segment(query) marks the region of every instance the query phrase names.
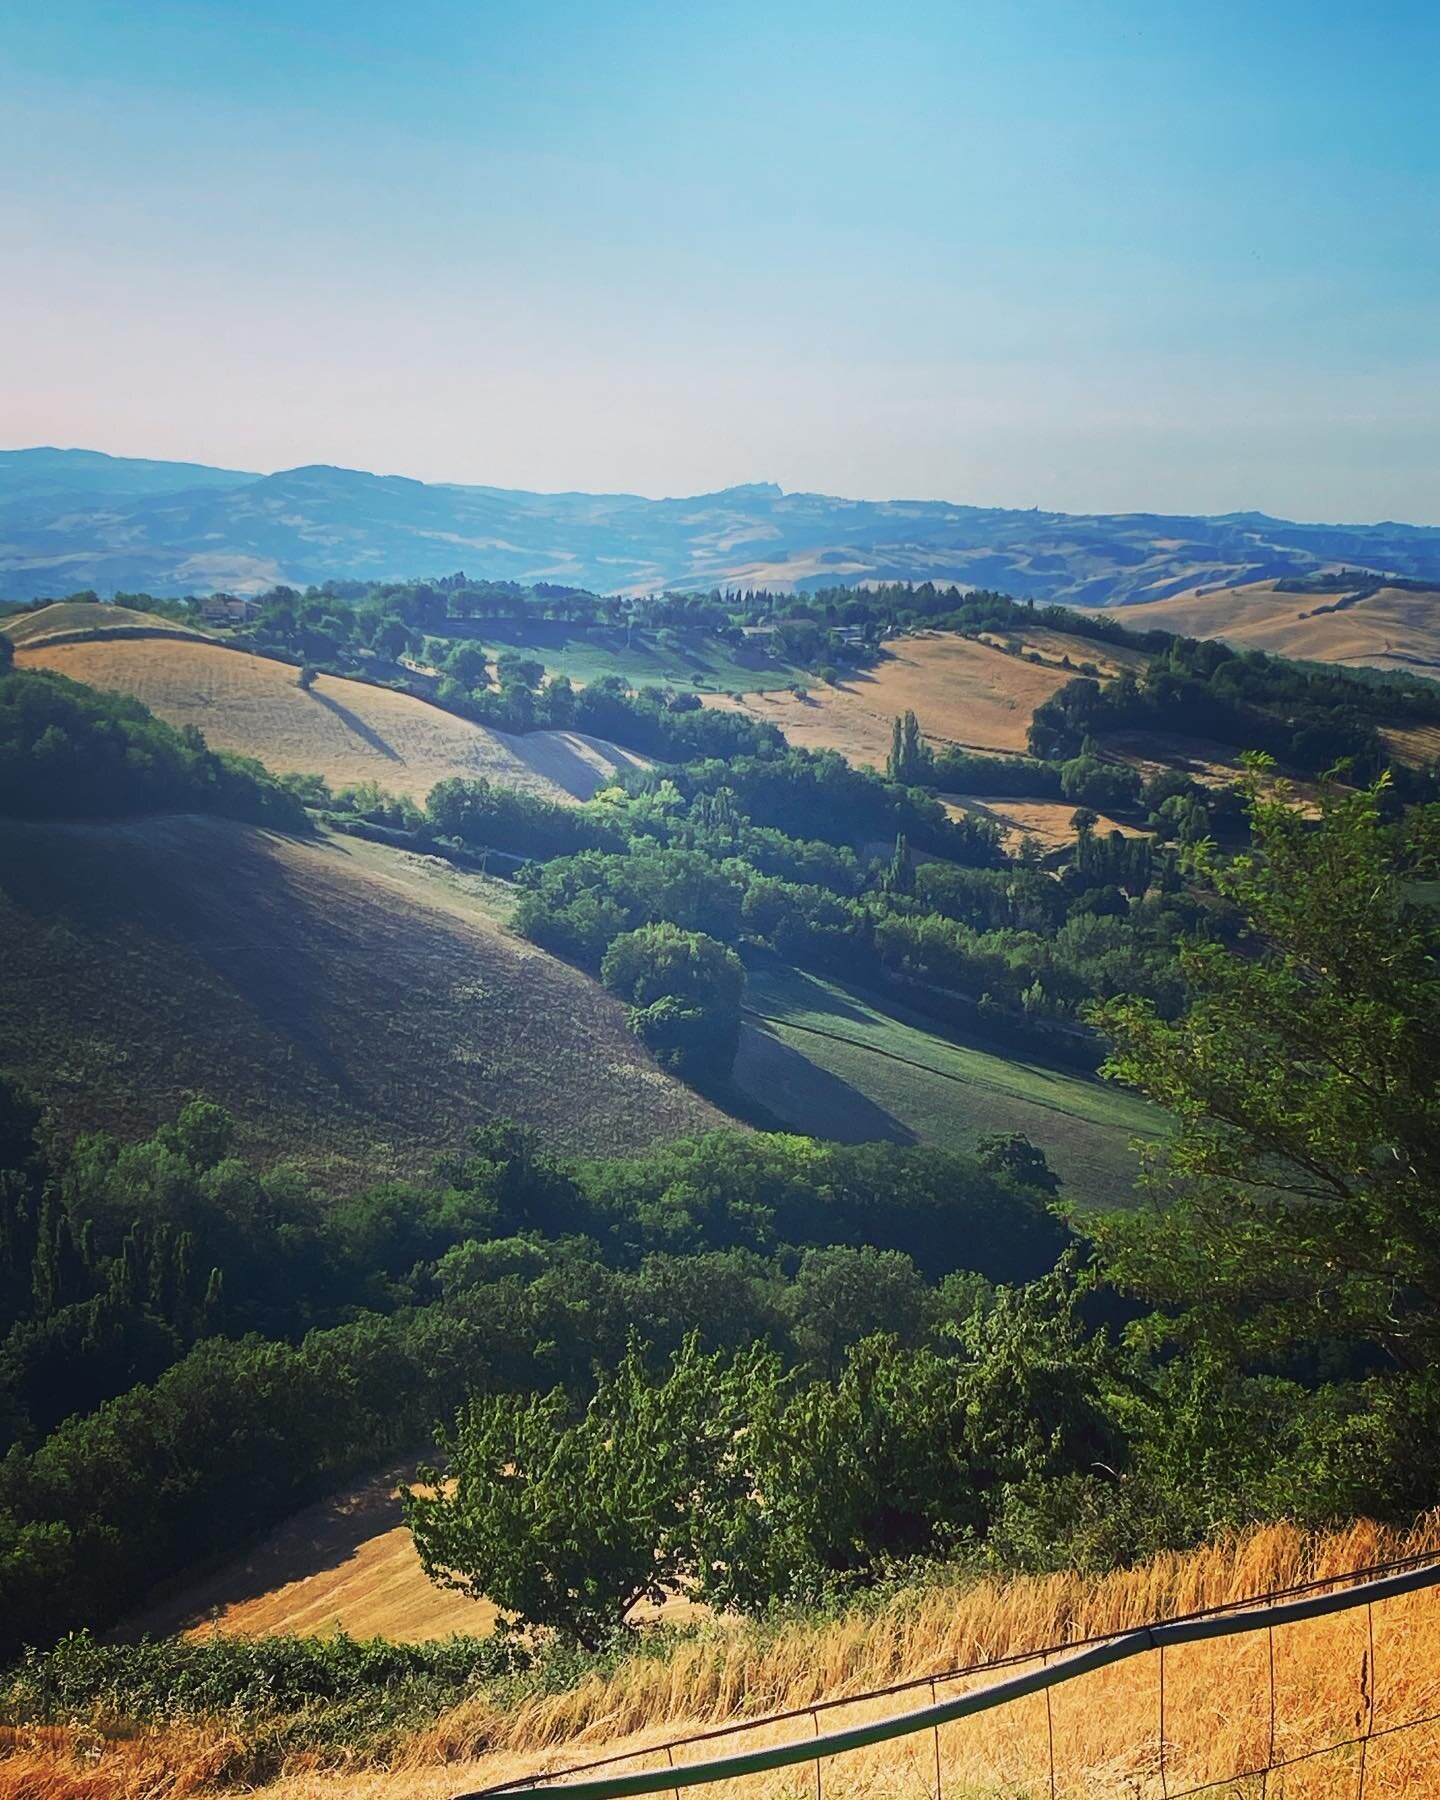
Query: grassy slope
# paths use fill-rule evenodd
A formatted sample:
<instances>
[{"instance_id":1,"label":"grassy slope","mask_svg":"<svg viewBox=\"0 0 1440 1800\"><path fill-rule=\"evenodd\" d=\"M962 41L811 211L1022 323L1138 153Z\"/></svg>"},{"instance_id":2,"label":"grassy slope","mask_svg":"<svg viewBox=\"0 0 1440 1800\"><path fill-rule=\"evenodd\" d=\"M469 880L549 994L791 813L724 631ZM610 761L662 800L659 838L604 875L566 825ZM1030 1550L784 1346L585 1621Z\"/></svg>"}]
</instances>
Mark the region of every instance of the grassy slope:
<instances>
[{"instance_id":1,"label":"grassy slope","mask_svg":"<svg viewBox=\"0 0 1440 1800\"><path fill-rule=\"evenodd\" d=\"M747 1003L757 1017L746 1032L736 1070L740 1087L791 1128L852 1142L881 1138L967 1149L979 1134L1022 1130L1043 1148L1065 1183L1066 1196L1089 1206L1122 1203L1133 1188L1135 1164L1131 1138L1156 1135L1162 1125L1156 1113L1136 1097L1105 1082L992 1051L879 1007L853 990L795 971L757 973L751 980Z\"/></svg>"},{"instance_id":2,"label":"grassy slope","mask_svg":"<svg viewBox=\"0 0 1440 1800\"><path fill-rule=\"evenodd\" d=\"M144 1132L199 1090L237 1112L245 1146L261 1156L296 1158L341 1187L427 1168L434 1154L489 1117L515 1117L553 1146L594 1153L629 1150L721 1122L716 1111L656 1068L625 1027L622 1010L587 978L499 929L485 883L428 878L420 861L348 840L308 844L209 817L166 817L103 825L0 824L0 935L7 957L0 997L0 1066L17 1074L53 1109L60 1128Z\"/></svg>"},{"instance_id":3,"label":"grassy slope","mask_svg":"<svg viewBox=\"0 0 1440 1800\"><path fill-rule=\"evenodd\" d=\"M641 630L627 633L624 627L586 632L551 621L508 621L498 630L493 622L454 620L440 634L452 639L481 642L493 658L510 650L542 661L550 672L584 683L606 676L620 676L632 686L671 685L745 692L785 687L808 678L793 666L755 651L736 651L707 633L676 629L671 643L663 642L657 633Z\"/></svg>"},{"instance_id":4,"label":"grassy slope","mask_svg":"<svg viewBox=\"0 0 1440 1800\"><path fill-rule=\"evenodd\" d=\"M587 798L619 768L639 760L612 745L574 733L538 732L519 737L481 727L406 694L323 675L309 692L299 687L294 667L206 642L142 637L98 642L45 644L17 651L18 667L52 669L88 685L130 693L171 724L198 726L211 748L253 756L277 773L317 773L336 787L373 780L383 788L423 800L435 783L449 776L480 776L552 799Z\"/></svg>"}]
</instances>

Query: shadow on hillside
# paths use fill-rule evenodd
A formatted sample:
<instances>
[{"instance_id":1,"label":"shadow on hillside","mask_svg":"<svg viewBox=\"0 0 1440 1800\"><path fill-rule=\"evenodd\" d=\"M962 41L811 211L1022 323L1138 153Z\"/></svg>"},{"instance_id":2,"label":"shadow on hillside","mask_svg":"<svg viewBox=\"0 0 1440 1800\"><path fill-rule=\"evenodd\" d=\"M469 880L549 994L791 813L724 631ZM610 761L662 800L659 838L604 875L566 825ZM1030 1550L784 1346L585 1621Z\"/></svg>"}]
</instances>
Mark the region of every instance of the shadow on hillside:
<instances>
[{"instance_id":1,"label":"shadow on hillside","mask_svg":"<svg viewBox=\"0 0 1440 1800\"><path fill-rule=\"evenodd\" d=\"M516 753L534 773L553 783L577 800L586 801L612 782L612 776L581 753L578 745L590 746L599 754L618 762L620 769L643 766L643 761L611 746L603 740L582 734L548 730L532 734L509 734Z\"/></svg>"},{"instance_id":2,"label":"shadow on hillside","mask_svg":"<svg viewBox=\"0 0 1440 1800\"><path fill-rule=\"evenodd\" d=\"M358 737L369 747L392 762L402 763L405 759L377 732L353 711L329 695L319 691L318 686L307 690L311 698L334 713L351 732Z\"/></svg>"},{"instance_id":3,"label":"shadow on hillside","mask_svg":"<svg viewBox=\"0 0 1440 1800\"><path fill-rule=\"evenodd\" d=\"M291 1583L342 1567L366 1541L402 1525L403 1517L396 1484L413 1477L413 1467L394 1468L304 1508L281 1522L246 1552L197 1580L184 1578L168 1590L163 1586L153 1594L145 1607L125 1617L108 1636L111 1642L136 1642L144 1635L169 1636L198 1626L229 1608L264 1597Z\"/></svg>"},{"instance_id":4,"label":"shadow on hillside","mask_svg":"<svg viewBox=\"0 0 1440 1800\"><path fill-rule=\"evenodd\" d=\"M784 1128L843 1143L886 1142L912 1145L920 1140L912 1129L850 1084L813 1062L758 1022L745 1021L733 1073L736 1087L757 1099Z\"/></svg>"},{"instance_id":5,"label":"shadow on hillside","mask_svg":"<svg viewBox=\"0 0 1440 1800\"><path fill-rule=\"evenodd\" d=\"M847 1020L864 1025L873 1023L873 1013L844 992L824 987L801 972L786 969L774 982L766 980L764 972L752 975L747 1004L756 1011L789 1022L801 1024L822 1020Z\"/></svg>"}]
</instances>

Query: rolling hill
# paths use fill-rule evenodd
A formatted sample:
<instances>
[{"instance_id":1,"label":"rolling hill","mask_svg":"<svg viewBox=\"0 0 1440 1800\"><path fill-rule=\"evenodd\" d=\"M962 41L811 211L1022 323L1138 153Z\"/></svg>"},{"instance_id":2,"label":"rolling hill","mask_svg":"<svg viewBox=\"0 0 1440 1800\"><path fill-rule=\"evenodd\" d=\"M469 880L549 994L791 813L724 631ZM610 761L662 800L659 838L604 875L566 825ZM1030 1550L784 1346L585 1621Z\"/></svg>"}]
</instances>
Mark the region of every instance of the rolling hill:
<instances>
[{"instance_id":1,"label":"rolling hill","mask_svg":"<svg viewBox=\"0 0 1440 1800\"><path fill-rule=\"evenodd\" d=\"M776 725L790 742L803 749L838 751L850 761L883 770L890 747L893 718L907 709L914 711L929 742L995 752L1023 752L1033 711L1073 677L1074 671L1053 663L1036 664L956 633L932 632L890 640L887 658L868 670L848 672L833 686L811 686L801 697L785 689L752 693L737 701L732 695L704 696L705 704ZM1090 652L1076 649L1076 663Z\"/></svg>"},{"instance_id":2,"label":"rolling hill","mask_svg":"<svg viewBox=\"0 0 1440 1800\"><path fill-rule=\"evenodd\" d=\"M1302 660L1368 667L1440 678L1440 582L1433 586L1355 583L1338 591L1289 592L1272 580L1233 587L1196 590L1128 609L1124 623L1136 629L1156 628L1201 638L1220 638L1236 646Z\"/></svg>"},{"instance_id":3,"label":"rolling hill","mask_svg":"<svg viewBox=\"0 0 1440 1800\"><path fill-rule=\"evenodd\" d=\"M74 600L55 602L32 611L17 613L0 618L0 629L16 648L33 649L60 643L122 637L170 637L207 641L207 634L192 627L121 606L103 605L90 601Z\"/></svg>"},{"instance_id":4,"label":"rolling hill","mask_svg":"<svg viewBox=\"0 0 1440 1800\"><path fill-rule=\"evenodd\" d=\"M301 689L293 666L175 630L133 627L102 641L66 641L90 626L78 614L114 617L118 608L45 607L5 631L17 644L17 667L52 669L81 683L131 694L171 725L198 727L210 748L254 757L276 773L318 773L334 787L369 781L422 802L435 783L451 776L482 777L550 799L588 799L619 770L640 760L610 744L576 733L543 731L516 736L482 727L404 693L336 677L319 676L310 690Z\"/></svg>"},{"instance_id":5,"label":"rolling hill","mask_svg":"<svg viewBox=\"0 0 1440 1800\"><path fill-rule=\"evenodd\" d=\"M242 1146L261 1157L296 1157L338 1190L421 1170L475 1125L502 1116L530 1125L543 1143L577 1152L618 1152L717 1125L723 1116L656 1067L625 1026L623 1009L588 978L502 930L489 885L421 859L350 840L303 842L212 817L166 816L103 824L0 823L0 931L6 974L0 989L0 1063L49 1107L62 1134L99 1128L140 1136L199 1091L236 1113Z\"/></svg>"},{"instance_id":6,"label":"rolling hill","mask_svg":"<svg viewBox=\"0 0 1440 1800\"><path fill-rule=\"evenodd\" d=\"M336 577L383 579L446 573L460 566L484 576L634 593L722 584L795 590L879 580L936 580L1079 604L1122 606L1192 589L1349 566L1430 579L1440 578L1440 527L1299 524L1248 512L1211 517L1134 514L1086 515L979 507L938 500L863 500L785 491L764 481L697 496L655 499L626 494L545 493L437 483L313 465L264 476L47 449L8 452L0 462L0 598L26 599L88 587L141 589L166 596L222 588L255 592L281 581L299 586Z\"/></svg>"}]
</instances>

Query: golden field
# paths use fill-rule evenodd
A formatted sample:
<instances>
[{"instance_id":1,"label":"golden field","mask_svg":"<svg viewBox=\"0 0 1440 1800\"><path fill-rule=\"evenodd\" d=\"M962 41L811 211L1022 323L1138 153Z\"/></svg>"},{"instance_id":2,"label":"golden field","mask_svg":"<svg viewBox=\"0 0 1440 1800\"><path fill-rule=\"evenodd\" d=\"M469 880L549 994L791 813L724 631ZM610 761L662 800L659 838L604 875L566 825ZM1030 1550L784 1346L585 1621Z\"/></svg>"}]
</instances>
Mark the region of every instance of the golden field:
<instances>
[{"instance_id":1,"label":"golden field","mask_svg":"<svg viewBox=\"0 0 1440 1800\"><path fill-rule=\"evenodd\" d=\"M206 642L206 633L155 615L112 605L80 601L58 601L34 610L0 617L0 629L18 649L88 637L103 633L106 637L158 635Z\"/></svg>"},{"instance_id":2,"label":"golden field","mask_svg":"<svg viewBox=\"0 0 1440 1800\"><path fill-rule=\"evenodd\" d=\"M798 748L835 750L854 763L883 769L890 748L893 719L906 710L914 711L926 738L933 744L994 752L1023 752L1033 711L1077 672L1052 663L1036 664L957 634L936 632L891 639L888 658L872 669L845 674L836 687L816 686L802 700L785 689L747 695L740 702L728 695L705 696L705 703L776 725Z\"/></svg>"},{"instance_id":3,"label":"golden field","mask_svg":"<svg viewBox=\"0 0 1440 1800\"><path fill-rule=\"evenodd\" d=\"M130 694L171 725L198 727L210 748L254 757L275 773L318 773L335 789L368 781L422 803L437 781L451 777L482 778L553 800L588 799L619 770L641 760L607 743L575 733L545 731L516 736L482 727L405 693L321 674L308 692L298 685L298 670L287 664L204 640L136 633L105 641L20 643L15 654L18 668L48 668L82 683Z\"/></svg>"},{"instance_id":4,"label":"golden field","mask_svg":"<svg viewBox=\"0 0 1440 1800\"><path fill-rule=\"evenodd\" d=\"M1076 833L1069 823L1076 810L1076 802L1021 799L1011 796L989 796L981 794L961 796L940 795L941 802L952 817L972 817L993 823L1000 829L1006 850L1013 854L1026 837L1034 839L1046 853L1074 846ZM1103 836L1117 830L1124 836L1148 835L1139 828L1100 813L1094 831Z\"/></svg>"},{"instance_id":5,"label":"golden field","mask_svg":"<svg viewBox=\"0 0 1440 1800\"><path fill-rule=\"evenodd\" d=\"M1120 622L1134 630L1161 629L1195 637L1222 638L1233 645L1299 659L1434 675L1440 672L1440 590L1415 590L1386 587L1339 611L1323 611L1339 594L1278 592L1272 580L1234 588L1195 590L1166 599L1124 607Z\"/></svg>"}]
</instances>

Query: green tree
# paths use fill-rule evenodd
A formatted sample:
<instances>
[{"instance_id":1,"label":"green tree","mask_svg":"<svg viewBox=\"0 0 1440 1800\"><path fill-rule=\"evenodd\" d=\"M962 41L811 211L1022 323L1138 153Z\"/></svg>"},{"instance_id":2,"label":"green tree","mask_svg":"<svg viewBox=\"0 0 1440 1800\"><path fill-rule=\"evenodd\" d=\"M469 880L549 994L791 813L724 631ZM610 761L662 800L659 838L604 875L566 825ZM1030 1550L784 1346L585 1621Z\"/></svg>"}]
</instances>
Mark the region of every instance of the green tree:
<instances>
[{"instance_id":1,"label":"green tree","mask_svg":"<svg viewBox=\"0 0 1440 1800\"><path fill-rule=\"evenodd\" d=\"M490 1600L520 1624L552 1628L593 1650L623 1628L637 1603L660 1600L697 1578L696 1545L702 1508L739 1503L746 1479L737 1455L737 1436L756 1377L774 1379L773 1360L755 1350L736 1360L701 1353L693 1334L672 1359L664 1379L652 1382L635 1342L576 1421L566 1394L474 1397L458 1416L455 1430L438 1437L448 1468L419 1472L425 1487L405 1490L405 1511L422 1565L438 1584Z\"/></svg>"},{"instance_id":2,"label":"green tree","mask_svg":"<svg viewBox=\"0 0 1440 1800\"><path fill-rule=\"evenodd\" d=\"M468 692L487 685L489 666L483 647L476 643L462 642L456 644L447 654L443 665L444 673Z\"/></svg>"},{"instance_id":3,"label":"green tree","mask_svg":"<svg viewBox=\"0 0 1440 1800\"><path fill-rule=\"evenodd\" d=\"M1061 1184L1059 1176L1051 1169L1044 1151L1024 1133L999 1133L985 1136L977 1142L975 1150L976 1160L983 1169L1005 1175L1022 1185L1048 1195L1058 1194Z\"/></svg>"},{"instance_id":4,"label":"green tree","mask_svg":"<svg viewBox=\"0 0 1440 1800\"><path fill-rule=\"evenodd\" d=\"M1283 786L1267 795L1256 778L1249 787L1254 849L1227 864L1207 845L1191 858L1249 923L1239 947L1200 942L1181 952L1189 1004L1172 1023L1143 1001L1118 998L1092 1015L1114 1044L1106 1072L1143 1092L1176 1117L1179 1129L1149 1153L1148 1180L1165 1204L1091 1222L1112 1282L1173 1312L1174 1330L1232 1353L1269 1353L1346 1337L1378 1345L1405 1370L1428 1370L1440 1355L1440 984L1434 912L1416 903L1411 878L1433 867L1437 808L1423 809L1401 830L1383 822L1384 785L1326 797L1318 824L1304 818Z\"/></svg>"},{"instance_id":5,"label":"green tree","mask_svg":"<svg viewBox=\"0 0 1440 1800\"><path fill-rule=\"evenodd\" d=\"M917 717L913 711L908 710L893 720L891 749L887 759L886 774L892 780L907 785L920 785L928 779L933 769L933 756L922 737Z\"/></svg>"},{"instance_id":6,"label":"green tree","mask_svg":"<svg viewBox=\"0 0 1440 1800\"><path fill-rule=\"evenodd\" d=\"M497 663L498 676L503 688L538 689L545 676L544 665L538 660L513 651L505 651L500 654Z\"/></svg>"},{"instance_id":7,"label":"green tree","mask_svg":"<svg viewBox=\"0 0 1440 1800\"><path fill-rule=\"evenodd\" d=\"M840 1372L847 1348L862 1339L882 1332L909 1346L923 1334L931 1313L931 1294L908 1256L892 1250L837 1245L805 1251L785 1298L796 1349L817 1372L832 1378Z\"/></svg>"},{"instance_id":8,"label":"green tree","mask_svg":"<svg viewBox=\"0 0 1440 1800\"><path fill-rule=\"evenodd\" d=\"M702 932L687 931L664 920L615 937L602 959L601 978L607 989L629 1003L631 1027L667 1065L684 1075L717 1078L728 1076L737 1050L745 976L743 966L735 952Z\"/></svg>"}]
</instances>

